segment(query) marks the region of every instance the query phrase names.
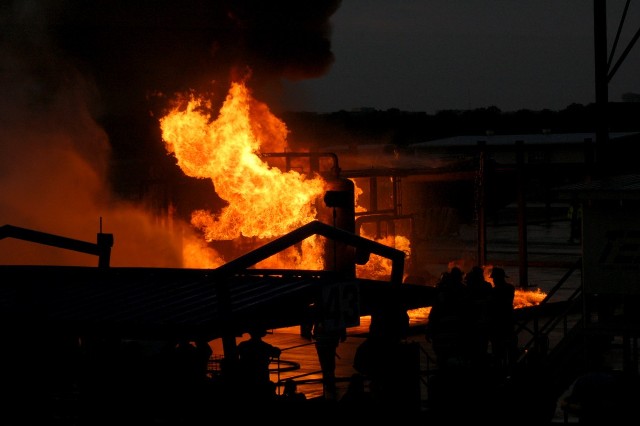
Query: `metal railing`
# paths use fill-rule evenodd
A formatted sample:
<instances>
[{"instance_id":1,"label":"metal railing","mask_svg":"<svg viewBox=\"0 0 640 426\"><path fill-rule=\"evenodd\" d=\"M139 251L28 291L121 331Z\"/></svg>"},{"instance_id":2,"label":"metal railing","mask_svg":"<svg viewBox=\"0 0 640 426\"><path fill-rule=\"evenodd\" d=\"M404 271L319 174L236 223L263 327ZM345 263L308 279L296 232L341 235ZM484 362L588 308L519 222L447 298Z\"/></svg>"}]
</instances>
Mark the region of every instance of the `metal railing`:
<instances>
[{"instance_id":1,"label":"metal railing","mask_svg":"<svg viewBox=\"0 0 640 426\"><path fill-rule=\"evenodd\" d=\"M524 345L520 346L520 354L517 363L530 361L532 353L539 357L548 354L552 349L549 336L552 332L560 330L562 339L570 332L569 321L570 315L578 313L582 314L581 308L582 298L582 285L578 286L564 301L555 303L561 308L551 309L549 305L551 299L557 291L561 289L571 276L581 268L582 262L580 257L564 275L539 304L530 309L531 315L516 326L516 333L519 337L528 332L531 337ZM545 322L541 323L542 318L546 318Z\"/></svg>"}]
</instances>

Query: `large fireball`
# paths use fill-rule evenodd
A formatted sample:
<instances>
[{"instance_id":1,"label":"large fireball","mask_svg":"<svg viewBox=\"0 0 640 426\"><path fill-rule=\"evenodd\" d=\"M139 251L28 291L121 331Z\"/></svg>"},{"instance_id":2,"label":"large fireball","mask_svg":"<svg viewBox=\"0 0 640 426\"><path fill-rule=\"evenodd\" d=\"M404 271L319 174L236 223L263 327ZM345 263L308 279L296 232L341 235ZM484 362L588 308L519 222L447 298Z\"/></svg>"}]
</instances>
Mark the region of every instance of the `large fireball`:
<instances>
[{"instance_id":1,"label":"large fireball","mask_svg":"<svg viewBox=\"0 0 640 426\"><path fill-rule=\"evenodd\" d=\"M268 108L251 97L247 88L241 83L234 82L217 118L213 119L207 112L210 108L209 102L204 99L191 96L185 109L175 109L161 120L161 128L167 150L176 156L178 166L189 176L211 180L218 196L229 203L220 213L199 210L192 213L192 224L203 231L206 241L231 240L242 236L247 237L270 238L285 234L316 218L315 202L324 192L324 181L320 178L308 178L294 170L286 172L270 166L260 158L261 149L266 146L283 153L287 148L287 130L285 124L272 115Z\"/></svg>"}]
</instances>

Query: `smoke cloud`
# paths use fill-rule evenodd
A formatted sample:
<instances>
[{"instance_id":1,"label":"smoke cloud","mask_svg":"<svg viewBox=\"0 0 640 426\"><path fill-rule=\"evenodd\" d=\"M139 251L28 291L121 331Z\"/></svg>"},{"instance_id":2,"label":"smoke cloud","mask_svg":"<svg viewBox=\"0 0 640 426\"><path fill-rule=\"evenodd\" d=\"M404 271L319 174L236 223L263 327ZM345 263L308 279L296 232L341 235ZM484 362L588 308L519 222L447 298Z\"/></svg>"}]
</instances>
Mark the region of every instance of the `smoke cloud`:
<instances>
[{"instance_id":1,"label":"smoke cloud","mask_svg":"<svg viewBox=\"0 0 640 426\"><path fill-rule=\"evenodd\" d=\"M237 69L251 69L253 90L259 95L277 87L280 78L301 79L318 77L326 73L334 60L330 47L330 18L340 5L340 0L311 0L302 2L291 0L158 0L154 1L100 0L88 2L81 0L65 0L56 9L51 27L58 45L96 78L100 87L109 90L102 93L110 107L122 111L133 107L135 99L144 103L149 93L159 92L167 94L193 89L200 92L211 89L211 83L215 81L217 90L224 92Z\"/></svg>"},{"instance_id":2,"label":"smoke cloud","mask_svg":"<svg viewBox=\"0 0 640 426\"><path fill-rule=\"evenodd\" d=\"M330 47L329 17L337 10L340 1L158 1L58 0L36 2L19 0L0 4L0 23L4 31L0 43L0 142L4 150L0 160L0 225L8 224L95 243L97 232L114 233L112 266L189 267L183 256L187 244L190 251L206 252L215 264L216 253L209 252L173 204L180 193L184 196L194 193L193 189L176 188L176 169L165 153L156 118L174 92L218 90L222 100L235 69L251 69L256 98L262 93L266 102L276 101L279 79L314 78L327 72L334 59ZM0 264L42 264L97 265L95 257L30 243L0 239ZM172 183L157 186L157 181Z\"/></svg>"}]
</instances>

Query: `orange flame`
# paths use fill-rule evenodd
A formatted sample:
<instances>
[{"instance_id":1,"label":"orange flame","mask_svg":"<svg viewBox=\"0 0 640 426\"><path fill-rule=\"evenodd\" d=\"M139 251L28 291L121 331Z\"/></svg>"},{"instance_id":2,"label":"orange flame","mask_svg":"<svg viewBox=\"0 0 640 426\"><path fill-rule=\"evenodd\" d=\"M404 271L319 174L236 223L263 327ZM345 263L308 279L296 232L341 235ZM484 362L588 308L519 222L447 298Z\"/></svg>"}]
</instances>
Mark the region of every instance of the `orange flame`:
<instances>
[{"instance_id":1,"label":"orange flame","mask_svg":"<svg viewBox=\"0 0 640 426\"><path fill-rule=\"evenodd\" d=\"M206 112L211 109L211 101L191 94L184 108L176 107L160 120L160 124L167 151L175 156L178 165L186 175L197 178L210 179L217 195L229 204L219 212L199 210L192 213L191 224L203 232L206 242L236 239L242 237L252 237L266 239L283 235L315 219L316 213L315 202L325 191L325 181L318 177L310 178L294 170L286 172L270 166L259 157L261 148L284 153L287 149L287 126L272 114L267 106L253 99L247 87L242 83L233 83L216 119ZM299 265L306 262L300 255L288 254L288 261ZM309 240L306 244L311 252L318 251L316 242ZM319 267L317 258L307 260L315 269Z\"/></svg>"},{"instance_id":2,"label":"orange flame","mask_svg":"<svg viewBox=\"0 0 640 426\"><path fill-rule=\"evenodd\" d=\"M382 280L390 278L392 266L391 260L374 254L372 254L369 262L363 265L357 265L356 270L357 276L362 278L377 279ZM410 239L405 236L393 234L388 234L385 236L376 237L369 228L364 227L359 230L361 236L405 252L408 260L411 253ZM364 192L357 184L356 180L352 179L354 184L355 208L355 212L366 212L368 209L358 204L358 199Z\"/></svg>"},{"instance_id":3,"label":"orange flame","mask_svg":"<svg viewBox=\"0 0 640 426\"><path fill-rule=\"evenodd\" d=\"M205 241L249 241L274 238L285 234L315 219L317 215L316 204L327 188L326 183L321 177L310 177L293 170L284 172L262 160L260 152L284 152L288 150L286 125L271 113L266 105L254 99L245 84L237 82L232 84L217 117L213 120L211 100L193 94L159 121L167 151L175 156L178 165L187 176L211 180L217 195L229 204L218 212L199 210L192 212L191 224L202 232ZM323 257L324 248L319 237L309 237L299 245L261 262L257 266L268 268L298 268L316 270L324 268ZM185 245L184 255L190 267L215 267L225 262L217 253L203 252L202 247L194 241ZM391 261L373 254L368 264L357 267L357 276L378 279L389 278L391 269ZM384 244L409 252L409 239L401 236L371 237L363 229L361 235ZM362 190L356 187L356 199ZM355 206L357 211L365 211L362 207Z\"/></svg>"}]
</instances>

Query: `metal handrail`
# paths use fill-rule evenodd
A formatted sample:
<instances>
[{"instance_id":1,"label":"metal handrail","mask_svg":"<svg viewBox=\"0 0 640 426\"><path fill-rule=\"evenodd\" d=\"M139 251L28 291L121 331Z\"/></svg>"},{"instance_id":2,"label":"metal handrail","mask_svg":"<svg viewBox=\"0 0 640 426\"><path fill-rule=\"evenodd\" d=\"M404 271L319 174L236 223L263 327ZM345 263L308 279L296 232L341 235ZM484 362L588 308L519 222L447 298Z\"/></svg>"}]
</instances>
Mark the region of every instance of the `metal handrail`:
<instances>
[{"instance_id":1,"label":"metal handrail","mask_svg":"<svg viewBox=\"0 0 640 426\"><path fill-rule=\"evenodd\" d=\"M582 266L582 258L579 258L561 279L549 292L534 310L533 318L529 318L520 324L516 330L517 336L524 330L532 334L532 338L521 347L521 352L517 362L526 360L532 347L537 355L548 352L551 348L548 347L548 337L551 331L555 330L557 325L562 321L564 322L563 337L568 333L568 317L570 313L574 312L576 307L582 300L582 286L580 285L566 300L567 304L561 312L548 319L548 321L541 326L539 323L540 318L539 314L549 302L551 298L567 281L572 274ZM533 321L532 329L527 326Z\"/></svg>"}]
</instances>

